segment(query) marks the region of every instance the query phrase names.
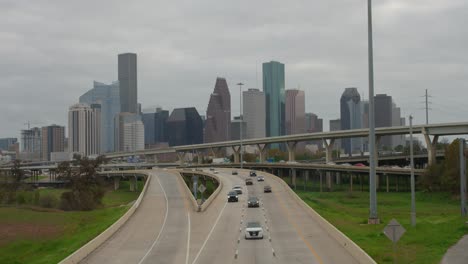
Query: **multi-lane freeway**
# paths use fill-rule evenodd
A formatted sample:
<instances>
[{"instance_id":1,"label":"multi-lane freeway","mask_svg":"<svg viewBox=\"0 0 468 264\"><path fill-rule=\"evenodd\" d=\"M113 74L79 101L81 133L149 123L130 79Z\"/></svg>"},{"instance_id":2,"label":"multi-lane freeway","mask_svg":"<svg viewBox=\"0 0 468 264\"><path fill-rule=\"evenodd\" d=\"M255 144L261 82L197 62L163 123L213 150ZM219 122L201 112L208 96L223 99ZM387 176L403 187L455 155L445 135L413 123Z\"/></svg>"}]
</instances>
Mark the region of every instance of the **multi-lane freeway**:
<instances>
[{"instance_id":1,"label":"multi-lane freeway","mask_svg":"<svg viewBox=\"0 0 468 264\"><path fill-rule=\"evenodd\" d=\"M218 176L223 183L221 192L205 212L195 212L190 205L189 195L180 177L168 170L151 170L152 178L140 207L125 225L100 247L81 262L86 263L191 263L289 263L358 263L355 259L316 222L303 203L298 202L284 184L280 184L280 179L269 174L258 173L265 176L265 182L259 182L253 177L254 185L245 186L245 178L249 178L248 171L239 171L239 175L231 175L232 169L220 169ZM244 239L244 229L247 221L258 221L263 225L265 239L249 240ZM235 184L241 184L244 191L237 203L227 203L227 193ZM247 196L257 196L260 200L260 208L247 208ZM263 193L263 185L271 185L273 193Z\"/></svg>"}]
</instances>

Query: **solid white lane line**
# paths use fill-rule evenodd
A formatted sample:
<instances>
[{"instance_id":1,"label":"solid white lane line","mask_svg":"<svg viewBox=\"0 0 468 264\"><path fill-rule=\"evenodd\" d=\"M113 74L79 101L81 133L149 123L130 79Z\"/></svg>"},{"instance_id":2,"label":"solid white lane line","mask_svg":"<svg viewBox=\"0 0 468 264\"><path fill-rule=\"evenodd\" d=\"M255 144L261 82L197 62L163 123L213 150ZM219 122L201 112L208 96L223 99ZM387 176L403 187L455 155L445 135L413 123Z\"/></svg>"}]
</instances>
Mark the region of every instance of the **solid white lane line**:
<instances>
[{"instance_id":1,"label":"solid white lane line","mask_svg":"<svg viewBox=\"0 0 468 264\"><path fill-rule=\"evenodd\" d=\"M190 243L191 227L190 217L190 213L186 214L188 215L188 232L187 245L186 260L186 264L190 263L189 262L189 255Z\"/></svg>"},{"instance_id":2,"label":"solid white lane line","mask_svg":"<svg viewBox=\"0 0 468 264\"><path fill-rule=\"evenodd\" d=\"M218 216L215 222L208 235L199 251L196 256L192 264L195 264L198 259L198 258L203 250L213 231L217 225L218 222L221 217L222 214L227 204L227 201L224 206Z\"/></svg>"},{"instance_id":3,"label":"solid white lane line","mask_svg":"<svg viewBox=\"0 0 468 264\"><path fill-rule=\"evenodd\" d=\"M156 245L159 241L159 239L164 229L166 222L168 214L168 201L166 193L159 179L159 176L157 176L157 179L160 186L163 192L166 202L166 209L165 216L162 227L161 228L155 240L152 245L148 250L146 253L138 263L139 264L143 263L143 262Z\"/></svg>"}]
</instances>

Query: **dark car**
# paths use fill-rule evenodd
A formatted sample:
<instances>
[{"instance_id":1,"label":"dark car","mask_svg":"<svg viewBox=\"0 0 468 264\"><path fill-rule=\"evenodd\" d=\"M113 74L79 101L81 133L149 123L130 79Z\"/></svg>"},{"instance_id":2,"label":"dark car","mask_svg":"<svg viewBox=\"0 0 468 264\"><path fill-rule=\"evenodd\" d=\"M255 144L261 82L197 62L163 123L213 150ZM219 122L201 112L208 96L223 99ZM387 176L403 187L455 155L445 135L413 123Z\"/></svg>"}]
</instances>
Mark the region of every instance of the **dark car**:
<instances>
[{"instance_id":1,"label":"dark car","mask_svg":"<svg viewBox=\"0 0 468 264\"><path fill-rule=\"evenodd\" d=\"M238 172L236 171L232 171L232 175L238 175Z\"/></svg>"},{"instance_id":2,"label":"dark car","mask_svg":"<svg viewBox=\"0 0 468 264\"><path fill-rule=\"evenodd\" d=\"M228 194L228 202L238 202L238 193L235 191L230 191Z\"/></svg>"},{"instance_id":3,"label":"dark car","mask_svg":"<svg viewBox=\"0 0 468 264\"><path fill-rule=\"evenodd\" d=\"M214 171L214 168L212 167L208 169L211 171Z\"/></svg>"},{"instance_id":4,"label":"dark car","mask_svg":"<svg viewBox=\"0 0 468 264\"><path fill-rule=\"evenodd\" d=\"M271 193L272 191L272 190L271 186L267 185L265 186L264 187L264 192L267 193Z\"/></svg>"},{"instance_id":5,"label":"dark car","mask_svg":"<svg viewBox=\"0 0 468 264\"><path fill-rule=\"evenodd\" d=\"M259 207L259 201L257 197L249 197L248 200L248 205L249 209L251 207Z\"/></svg>"},{"instance_id":6,"label":"dark car","mask_svg":"<svg viewBox=\"0 0 468 264\"><path fill-rule=\"evenodd\" d=\"M247 178L245 181L246 185L253 185L253 181L251 179Z\"/></svg>"},{"instance_id":7,"label":"dark car","mask_svg":"<svg viewBox=\"0 0 468 264\"><path fill-rule=\"evenodd\" d=\"M252 177L256 177L257 175L255 171L250 171L250 174L248 174Z\"/></svg>"}]
</instances>

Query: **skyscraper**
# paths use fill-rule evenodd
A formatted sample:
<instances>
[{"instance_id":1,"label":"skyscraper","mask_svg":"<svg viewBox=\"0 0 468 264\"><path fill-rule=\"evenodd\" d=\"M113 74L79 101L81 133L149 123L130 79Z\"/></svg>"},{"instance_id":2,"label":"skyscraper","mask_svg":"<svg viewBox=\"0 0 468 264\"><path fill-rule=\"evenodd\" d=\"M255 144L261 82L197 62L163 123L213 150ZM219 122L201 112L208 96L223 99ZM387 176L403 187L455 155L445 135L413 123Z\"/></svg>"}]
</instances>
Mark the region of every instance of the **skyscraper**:
<instances>
[{"instance_id":1,"label":"skyscraper","mask_svg":"<svg viewBox=\"0 0 468 264\"><path fill-rule=\"evenodd\" d=\"M329 130L332 131L337 131L341 130L341 120L339 119L329 120ZM333 150L341 151L341 140L343 139L336 139L333 148Z\"/></svg>"},{"instance_id":2,"label":"skyscraper","mask_svg":"<svg viewBox=\"0 0 468 264\"><path fill-rule=\"evenodd\" d=\"M68 121L68 148L70 153L78 153L85 156L100 154L101 116L100 104L95 104L89 105L81 103L73 105L69 108Z\"/></svg>"},{"instance_id":3,"label":"skyscraper","mask_svg":"<svg viewBox=\"0 0 468 264\"><path fill-rule=\"evenodd\" d=\"M266 118L265 107L265 94L257 89L249 89L243 92L243 118L246 125L246 138L262 138L266 136L265 129L265 122Z\"/></svg>"},{"instance_id":4,"label":"skyscraper","mask_svg":"<svg viewBox=\"0 0 468 264\"><path fill-rule=\"evenodd\" d=\"M20 147L21 155L21 159L26 160L37 161L41 160L41 153L42 155L41 146L42 148L41 139L42 141L41 132L41 128L36 127L29 129L25 130L21 130L21 149Z\"/></svg>"},{"instance_id":5,"label":"skyscraper","mask_svg":"<svg viewBox=\"0 0 468 264\"><path fill-rule=\"evenodd\" d=\"M299 90L295 89L286 90L286 99L285 112L286 130L286 134L288 135L305 133L305 96L304 91Z\"/></svg>"},{"instance_id":6,"label":"skyscraper","mask_svg":"<svg viewBox=\"0 0 468 264\"><path fill-rule=\"evenodd\" d=\"M50 126L42 127L42 148L41 146L42 152L42 160L47 161L51 161L51 152L64 152L65 146L65 126L52 125Z\"/></svg>"},{"instance_id":7,"label":"skyscraper","mask_svg":"<svg viewBox=\"0 0 468 264\"><path fill-rule=\"evenodd\" d=\"M3 150L7 151L10 147L11 146L17 143L17 138L0 138L0 150Z\"/></svg>"},{"instance_id":8,"label":"skyscraper","mask_svg":"<svg viewBox=\"0 0 468 264\"><path fill-rule=\"evenodd\" d=\"M211 95L208 105L206 116L205 128L204 133L204 142L208 143L213 142L227 141L230 137L230 129L231 107L230 93L228 87L227 83L225 78L219 78L219 76L216 80L214 91Z\"/></svg>"},{"instance_id":9,"label":"skyscraper","mask_svg":"<svg viewBox=\"0 0 468 264\"><path fill-rule=\"evenodd\" d=\"M375 97L375 128L382 127L392 127L392 97L385 94L377 94ZM381 149L386 148L392 148L392 136L382 136L380 143L378 147Z\"/></svg>"},{"instance_id":10,"label":"skyscraper","mask_svg":"<svg viewBox=\"0 0 468 264\"><path fill-rule=\"evenodd\" d=\"M197 110L193 106L188 108L182 108L174 109L171 114L167 120L168 135L169 145L172 146L185 145L198 144L203 143L203 125L202 120Z\"/></svg>"},{"instance_id":11,"label":"skyscraper","mask_svg":"<svg viewBox=\"0 0 468 264\"><path fill-rule=\"evenodd\" d=\"M271 62L263 63L263 89L266 99L266 137L285 135L285 68L284 64L272 60Z\"/></svg>"},{"instance_id":12,"label":"skyscraper","mask_svg":"<svg viewBox=\"0 0 468 264\"><path fill-rule=\"evenodd\" d=\"M118 76L120 95L120 111L122 112L139 113L138 105L137 100L137 54L133 53L118 54Z\"/></svg>"},{"instance_id":13,"label":"skyscraper","mask_svg":"<svg viewBox=\"0 0 468 264\"><path fill-rule=\"evenodd\" d=\"M309 133L323 132L323 119L319 118L318 117L316 114L312 113L306 113L305 116L305 130L308 134Z\"/></svg>"},{"instance_id":14,"label":"skyscraper","mask_svg":"<svg viewBox=\"0 0 468 264\"><path fill-rule=\"evenodd\" d=\"M340 109L341 129L343 130L358 129L362 128L362 116L361 111L360 96L357 88L346 88L341 97L340 102ZM351 154L362 150L362 142L361 138L346 138L342 140L342 148L346 154Z\"/></svg>"},{"instance_id":15,"label":"skyscraper","mask_svg":"<svg viewBox=\"0 0 468 264\"><path fill-rule=\"evenodd\" d=\"M235 116L231 123L231 140L240 140L241 122L242 124L242 138L246 138L246 134L248 129L248 126L245 120L242 120L240 116Z\"/></svg>"},{"instance_id":16,"label":"skyscraper","mask_svg":"<svg viewBox=\"0 0 468 264\"><path fill-rule=\"evenodd\" d=\"M145 134L145 148L149 148L159 143L168 142L167 137L166 129L168 128L166 123L170 113L166 110L162 110L162 108L157 108L155 113L143 113L142 118L144 126Z\"/></svg>"},{"instance_id":17,"label":"skyscraper","mask_svg":"<svg viewBox=\"0 0 468 264\"><path fill-rule=\"evenodd\" d=\"M88 91L79 98L79 103L85 103L89 105L94 104L101 104L101 144L100 148L102 153L110 152L114 151L114 119L116 115L120 112L120 108L119 83L115 82L109 85L102 83L94 81L93 88Z\"/></svg>"},{"instance_id":18,"label":"skyscraper","mask_svg":"<svg viewBox=\"0 0 468 264\"><path fill-rule=\"evenodd\" d=\"M141 119L141 116L135 113L122 112L116 115L114 123L114 132L115 146L117 151L130 151L143 150L145 142L144 135L145 132L143 123Z\"/></svg>"}]
</instances>

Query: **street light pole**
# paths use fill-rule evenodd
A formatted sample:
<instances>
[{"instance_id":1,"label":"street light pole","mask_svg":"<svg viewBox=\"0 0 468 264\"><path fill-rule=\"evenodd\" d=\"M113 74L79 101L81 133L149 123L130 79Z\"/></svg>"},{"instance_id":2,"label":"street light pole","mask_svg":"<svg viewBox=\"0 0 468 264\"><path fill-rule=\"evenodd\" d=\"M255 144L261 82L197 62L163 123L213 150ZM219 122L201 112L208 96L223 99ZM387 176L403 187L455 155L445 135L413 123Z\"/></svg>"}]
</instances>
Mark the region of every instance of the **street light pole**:
<instances>
[{"instance_id":1,"label":"street light pole","mask_svg":"<svg viewBox=\"0 0 468 264\"><path fill-rule=\"evenodd\" d=\"M375 135L374 100L374 83L373 60L373 50L372 27L372 1L368 0L368 56L369 78L369 161L370 169L369 173L370 201L370 207L368 223L371 224L378 224L379 220L377 214L377 204L376 181L376 167L375 160L376 156Z\"/></svg>"},{"instance_id":2,"label":"street light pole","mask_svg":"<svg viewBox=\"0 0 468 264\"><path fill-rule=\"evenodd\" d=\"M240 82L236 85L239 85L240 99L240 168L243 169L243 152L242 147L243 149L242 142L243 138L242 134L243 120L242 100L242 87L244 84Z\"/></svg>"},{"instance_id":3,"label":"street light pole","mask_svg":"<svg viewBox=\"0 0 468 264\"><path fill-rule=\"evenodd\" d=\"M464 218L465 217L467 213L466 202L466 166L464 154L465 146L465 139L460 138L459 141L460 171L460 186L461 206L461 214Z\"/></svg>"},{"instance_id":4,"label":"street light pole","mask_svg":"<svg viewBox=\"0 0 468 264\"><path fill-rule=\"evenodd\" d=\"M413 118L410 114L409 118L410 130L410 154L411 184L411 224L413 227L416 226L416 217L415 198L415 184L414 167L413 138L413 131L412 122Z\"/></svg>"}]
</instances>

